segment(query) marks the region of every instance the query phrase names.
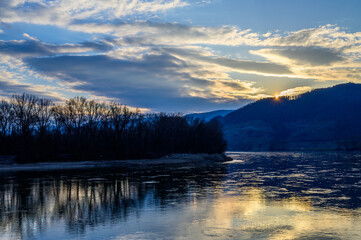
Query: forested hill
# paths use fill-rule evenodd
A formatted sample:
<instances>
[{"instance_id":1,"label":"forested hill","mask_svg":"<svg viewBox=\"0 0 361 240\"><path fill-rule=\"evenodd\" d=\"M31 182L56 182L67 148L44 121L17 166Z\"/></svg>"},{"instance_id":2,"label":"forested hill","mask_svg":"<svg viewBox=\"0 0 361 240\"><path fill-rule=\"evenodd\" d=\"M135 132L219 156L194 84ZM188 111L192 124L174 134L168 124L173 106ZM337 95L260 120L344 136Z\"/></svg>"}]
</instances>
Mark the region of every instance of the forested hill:
<instances>
[{"instance_id":1,"label":"forested hill","mask_svg":"<svg viewBox=\"0 0 361 240\"><path fill-rule=\"evenodd\" d=\"M185 115L186 118L198 118L207 121L209 121L216 117L222 117L228 114L234 110L217 110L215 111L199 113L193 113Z\"/></svg>"},{"instance_id":2,"label":"forested hill","mask_svg":"<svg viewBox=\"0 0 361 240\"><path fill-rule=\"evenodd\" d=\"M357 149L361 148L361 84L348 83L334 86L330 88L318 89L305 93L293 99L285 97L275 98L268 98L257 101L230 113L224 117L224 125L225 133L230 149L237 150L330 150L338 149L343 150Z\"/></svg>"},{"instance_id":3,"label":"forested hill","mask_svg":"<svg viewBox=\"0 0 361 240\"><path fill-rule=\"evenodd\" d=\"M356 120L358 121L361 116L361 84L346 83L329 88L317 89L300 95L295 99L293 100L286 97L274 98L268 98L257 101L237 110L232 112L225 116L225 123L236 123L246 121L252 121L257 120L270 122L271 121L279 121L286 122L291 121L306 120L338 120L342 121L346 119L349 120Z\"/></svg>"}]
</instances>

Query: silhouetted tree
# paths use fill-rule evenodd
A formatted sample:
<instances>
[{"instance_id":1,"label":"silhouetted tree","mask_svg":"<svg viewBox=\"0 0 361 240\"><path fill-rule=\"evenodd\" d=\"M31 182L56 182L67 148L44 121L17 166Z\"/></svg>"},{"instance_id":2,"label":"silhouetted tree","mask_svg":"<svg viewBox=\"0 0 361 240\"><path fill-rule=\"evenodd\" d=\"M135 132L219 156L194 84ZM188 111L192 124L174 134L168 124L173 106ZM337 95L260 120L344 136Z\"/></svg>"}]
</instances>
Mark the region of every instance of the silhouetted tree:
<instances>
[{"instance_id":1,"label":"silhouetted tree","mask_svg":"<svg viewBox=\"0 0 361 240\"><path fill-rule=\"evenodd\" d=\"M47 129L48 131L51 124L51 122L53 115L53 110L52 112L53 103L51 100L45 99L39 99L37 102L36 107L36 111L37 115L35 124L39 132L40 136L45 136Z\"/></svg>"},{"instance_id":2,"label":"silhouetted tree","mask_svg":"<svg viewBox=\"0 0 361 240\"><path fill-rule=\"evenodd\" d=\"M82 97L77 97L67 100L64 104L54 105L52 101L25 94L13 96L9 102L3 100L0 105L0 134L2 146L7 146L0 149L2 154L17 154L19 162L63 160L120 159L149 158L158 157L171 153L222 153L226 147L221 127L216 120L209 122L197 120L189 121L180 114L143 114L138 110L131 111L128 107L114 102L108 103L99 103L93 100L88 100Z\"/></svg>"},{"instance_id":3,"label":"silhouetted tree","mask_svg":"<svg viewBox=\"0 0 361 240\"><path fill-rule=\"evenodd\" d=\"M38 118L38 110L37 106L39 99L36 97L32 95L23 94L21 95L14 95L11 99L11 106L13 110L14 117L13 118L16 128L17 126L16 130L22 135L25 136L29 136L32 132L32 128L35 124Z\"/></svg>"},{"instance_id":4,"label":"silhouetted tree","mask_svg":"<svg viewBox=\"0 0 361 240\"><path fill-rule=\"evenodd\" d=\"M13 121L13 112L11 106L7 101L3 100L0 103L0 135L2 138L9 134L11 130L11 125Z\"/></svg>"}]
</instances>

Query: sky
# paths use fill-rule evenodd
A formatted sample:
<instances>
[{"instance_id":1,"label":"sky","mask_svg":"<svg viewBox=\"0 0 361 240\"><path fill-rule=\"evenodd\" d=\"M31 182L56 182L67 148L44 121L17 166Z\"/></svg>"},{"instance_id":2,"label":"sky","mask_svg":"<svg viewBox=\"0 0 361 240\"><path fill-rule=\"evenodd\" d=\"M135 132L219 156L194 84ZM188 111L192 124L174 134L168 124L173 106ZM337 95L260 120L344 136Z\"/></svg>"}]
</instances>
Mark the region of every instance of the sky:
<instances>
[{"instance_id":1,"label":"sky","mask_svg":"<svg viewBox=\"0 0 361 240\"><path fill-rule=\"evenodd\" d=\"M60 102L77 95L101 101L114 101L146 111L164 112L202 112L223 109L236 109L259 98L299 94L316 88L327 87L346 82L361 82L361 1L355 0L146 0L0 0L0 97L5 98L24 92Z\"/></svg>"}]
</instances>

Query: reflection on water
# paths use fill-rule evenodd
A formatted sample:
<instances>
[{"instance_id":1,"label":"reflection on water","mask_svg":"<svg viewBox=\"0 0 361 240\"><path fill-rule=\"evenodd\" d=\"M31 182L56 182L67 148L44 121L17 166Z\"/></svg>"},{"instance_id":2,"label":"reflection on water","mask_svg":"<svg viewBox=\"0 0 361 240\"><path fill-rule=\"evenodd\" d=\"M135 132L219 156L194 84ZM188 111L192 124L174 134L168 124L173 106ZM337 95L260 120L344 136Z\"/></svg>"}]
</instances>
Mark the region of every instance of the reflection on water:
<instances>
[{"instance_id":1,"label":"reflection on water","mask_svg":"<svg viewBox=\"0 0 361 240\"><path fill-rule=\"evenodd\" d=\"M361 155L355 154L337 153L229 153L235 159L233 162L205 167L177 167L165 169L129 171L122 169L110 169L74 171L1 173L0 180L0 239L361 239Z\"/></svg>"}]
</instances>

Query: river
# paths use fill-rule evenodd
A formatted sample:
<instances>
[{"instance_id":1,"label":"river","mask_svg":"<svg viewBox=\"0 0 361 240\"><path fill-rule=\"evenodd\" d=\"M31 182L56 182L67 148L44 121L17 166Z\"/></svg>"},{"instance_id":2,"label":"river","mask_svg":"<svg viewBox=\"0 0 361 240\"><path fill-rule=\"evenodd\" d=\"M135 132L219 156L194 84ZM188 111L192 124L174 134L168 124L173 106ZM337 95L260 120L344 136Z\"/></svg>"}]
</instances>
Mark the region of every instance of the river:
<instances>
[{"instance_id":1,"label":"river","mask_svg":"<svg viewBox=\"0 0 361 240\"><path fill-rule=\"evenodd\" d=\"M316 152L305 153L297 152L260 152L256 153L228 152L234 161L199 167L183 165L134 170L118 168L42 171L18 171L0 172L0 239L112 239L116 240L129 239L294 239L361 239L361 154L353 153L328 152L324 153Z\"/></svg>"}]
</instances>

